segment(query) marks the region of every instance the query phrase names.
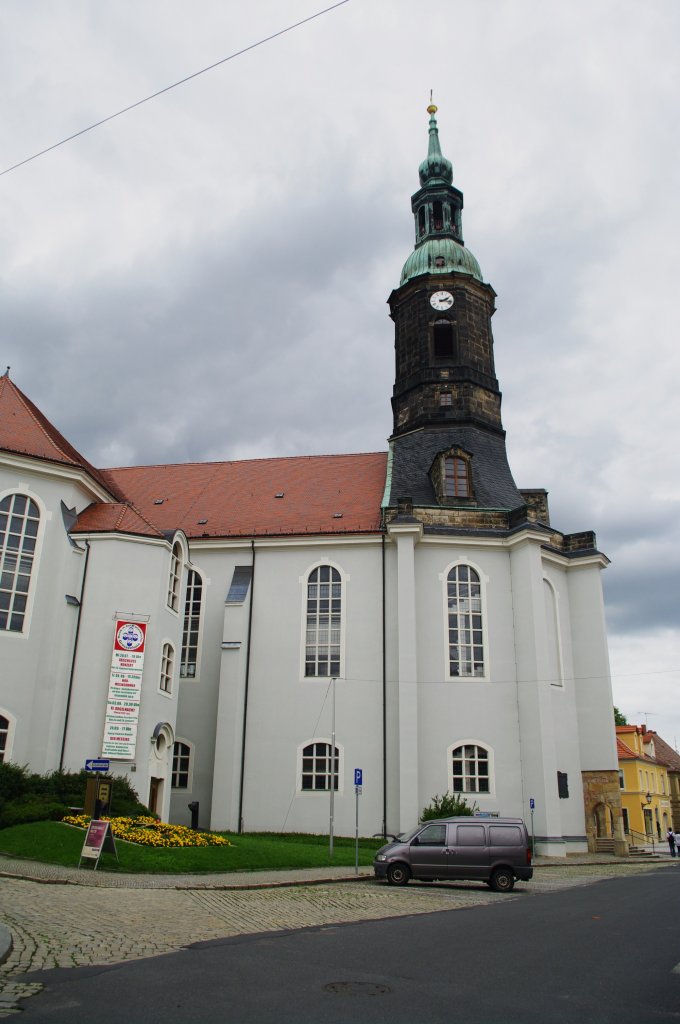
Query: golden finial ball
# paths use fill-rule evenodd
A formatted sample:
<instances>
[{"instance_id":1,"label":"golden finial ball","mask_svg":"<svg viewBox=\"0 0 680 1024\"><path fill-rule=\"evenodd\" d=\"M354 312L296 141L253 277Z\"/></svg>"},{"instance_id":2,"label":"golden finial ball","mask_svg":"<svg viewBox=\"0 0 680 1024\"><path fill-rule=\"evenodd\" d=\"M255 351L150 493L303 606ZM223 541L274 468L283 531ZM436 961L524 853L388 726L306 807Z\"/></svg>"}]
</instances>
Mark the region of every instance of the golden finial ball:
<instances>
[{"instance_id":1,"label":"golden finial ball","mask_svg":"<svg viewBox=\"0 0 680 1024\"><path fill-rule=\"evenodd\" d=\"M427 107L427 112L432 115L433 114L437 112L438 108L437 106L432 103Z\"/></svg>"}]
</instances>

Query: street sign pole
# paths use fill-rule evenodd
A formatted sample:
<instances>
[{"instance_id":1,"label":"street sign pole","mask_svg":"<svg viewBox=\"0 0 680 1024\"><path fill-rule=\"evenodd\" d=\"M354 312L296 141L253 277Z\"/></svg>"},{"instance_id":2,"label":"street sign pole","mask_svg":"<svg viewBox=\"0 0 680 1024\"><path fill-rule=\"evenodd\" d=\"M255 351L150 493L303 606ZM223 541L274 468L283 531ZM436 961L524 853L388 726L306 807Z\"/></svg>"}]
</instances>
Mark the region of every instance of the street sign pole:
<instances>
[{"instance_id":1,"label":"street sign pole","mask_svg":"<svg viewBox=\"0 0 680 1024\"><path fill-rule=\"evenodd\" d=\"M359 852L359 800L362 790L363 774L362 769L354 769L355 795L355 874L358 874Z\"/></svg>"},{"instance_id":2,"label":"street sign pole","mask_svg":"<svg viewBox=\"0 0 680 1024\"><path fill-rule=\"evenodd\" d=\"M531 849L532 853L532 858L535 854L535 844L534 821L534 816L535 802L534 798L530 798L531 825L532 843Z\"/></svg>"}]
</instances>

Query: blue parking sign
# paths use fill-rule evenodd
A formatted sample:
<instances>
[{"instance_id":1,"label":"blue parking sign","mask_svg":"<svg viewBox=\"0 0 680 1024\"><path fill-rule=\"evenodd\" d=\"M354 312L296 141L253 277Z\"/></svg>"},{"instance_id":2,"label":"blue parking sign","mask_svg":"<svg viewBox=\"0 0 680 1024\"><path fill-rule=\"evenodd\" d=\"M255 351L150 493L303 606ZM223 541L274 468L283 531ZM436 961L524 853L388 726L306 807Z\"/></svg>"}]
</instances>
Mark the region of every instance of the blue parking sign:
<instances>
[{"instance_id":1,"label":"blue parking sign","mask_svg":"<svg viewBox=\"0 0 680 1024\"><path fill-rule=\"evenodd\" d=\"M354 769L354 786L359 786L363 785L362 780L363 773L362 769Z\"/></svg>"}]
</instances>

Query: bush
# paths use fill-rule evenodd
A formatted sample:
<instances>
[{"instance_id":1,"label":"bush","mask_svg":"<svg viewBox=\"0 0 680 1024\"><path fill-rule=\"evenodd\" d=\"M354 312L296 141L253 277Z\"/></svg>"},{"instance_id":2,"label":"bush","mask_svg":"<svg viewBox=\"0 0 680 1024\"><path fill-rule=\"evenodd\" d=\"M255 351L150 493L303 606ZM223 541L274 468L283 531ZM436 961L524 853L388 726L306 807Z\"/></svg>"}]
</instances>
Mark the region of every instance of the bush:
<instances>
[{"instance_id":1,"label":"bush","mask_svg":"<svg viewBox=\"0 0 680 1024\"><path fill-rule=\"evenodd\" d=\"M422 810L420 820L424 821L455 816L472 816L477 808L476 802L469 806L465 797L447 792L441 796L435 795L429 804Z\"/></svg>"},{"instance_id":2,"label":"bush","mask_svg":"<svg viewBox=\"0 0 680 1024\"><path fill-rule=\"evenodd\" d=\"M67 813L70 807L83 807L89 774L83 770L75 773L56 771L42 775L29 772L27 767L8 763L0 762L0 828L42 820L57 820ZM148 815L149 811L139 800L137 794L125 777L114 777L111 807L116 815L131 816Z\"/></svg>"}]
</instances>

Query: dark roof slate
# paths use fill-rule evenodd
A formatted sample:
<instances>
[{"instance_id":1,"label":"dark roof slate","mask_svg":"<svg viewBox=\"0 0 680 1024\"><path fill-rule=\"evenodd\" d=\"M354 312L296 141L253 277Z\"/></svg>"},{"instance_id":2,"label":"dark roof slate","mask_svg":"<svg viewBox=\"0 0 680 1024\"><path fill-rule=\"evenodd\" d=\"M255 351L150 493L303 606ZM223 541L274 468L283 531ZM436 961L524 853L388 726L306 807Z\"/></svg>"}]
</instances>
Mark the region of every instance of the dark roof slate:
<instances>
[{"instance_id":1,"label":"dark roof slate","mask_svg":"<svg viewBox=\"0 0 680 1024\"><path fill-rule=\"evenodd\" d=\"M414 505L436 505L437 501L429 475L429 470L437 454L456 445L472 455L471 463L473 490L476 505L483 508L514 509L525 505L525 501L515 483L510 470L503 436L469 425L459 427L435 428L423 428L395 438L391 441L392 455L391 484L387 504L393 506L399 497L411 497Z\"/></svg>"}]
</instances>

